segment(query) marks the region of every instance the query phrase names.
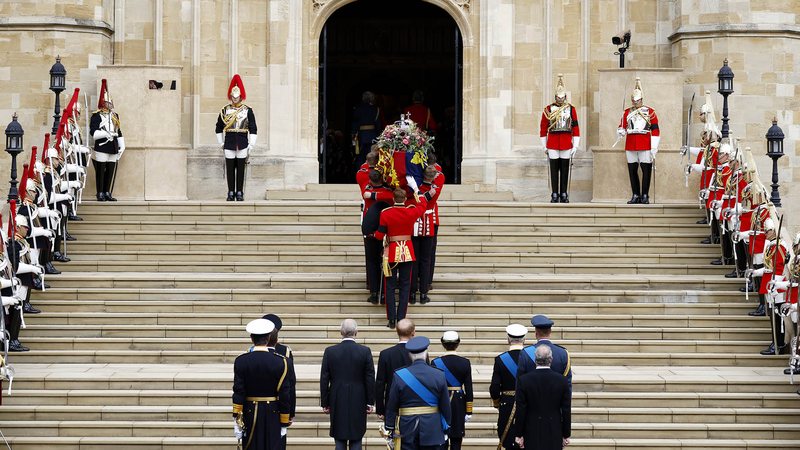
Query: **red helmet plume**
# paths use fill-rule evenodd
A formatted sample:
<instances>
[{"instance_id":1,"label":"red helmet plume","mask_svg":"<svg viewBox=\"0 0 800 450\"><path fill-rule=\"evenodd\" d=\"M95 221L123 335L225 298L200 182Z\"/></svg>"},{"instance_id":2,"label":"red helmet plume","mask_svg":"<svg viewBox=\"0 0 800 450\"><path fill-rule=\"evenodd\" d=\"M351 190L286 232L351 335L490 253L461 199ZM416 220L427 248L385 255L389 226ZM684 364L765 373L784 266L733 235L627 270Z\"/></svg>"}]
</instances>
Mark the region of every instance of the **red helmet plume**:
<instances>
[{"instance_id":1,"label":"red helmet plume","mask_svg":"<svg viewBox=\"0 0 800 450\"><path fill-rule=\"evenodd\" d=\"M228 91L228 99L232 101L232 99L235 95L234 94L234 89L238 87L239 93L240 101L244 101L246 98L246 93L244 85L242 80L239 74L235 74L231 80Z\"/></svg>"},{"instance_id":2,"label":"red helmet plume","mask_svg":"<svg viewBox=\"0 0 800 450\"><path fill-rule=\"evenodd\" d=\"M50 138L50 134L46 132L45 137L43 149L41 161L42 163L46 163L47 153L48 153Z\"/></svg>"},{"instance_id":3,"label":"red helmet plume","mask_svg":"<svg viewBox=\"0 0 800 450\"><path fill-rule=\"evenodd\" d=\"M29 164L24 162L23 166L23 170L21 180L19 184L18 193L20 199L24 199L26 193L27 183L29 176Z\"/></svg>"},{"instance_id":4,"label":"red helmet plume","mask_svg":"<svg viewBox=\"0 0 800 450\"><path fill-rule=\"evenodd\" d=\"M107 80L102 78L100 92L98 98L98 109L107 109L106 102L114 104L108 91Z\"/></svg>"}]
</instances>

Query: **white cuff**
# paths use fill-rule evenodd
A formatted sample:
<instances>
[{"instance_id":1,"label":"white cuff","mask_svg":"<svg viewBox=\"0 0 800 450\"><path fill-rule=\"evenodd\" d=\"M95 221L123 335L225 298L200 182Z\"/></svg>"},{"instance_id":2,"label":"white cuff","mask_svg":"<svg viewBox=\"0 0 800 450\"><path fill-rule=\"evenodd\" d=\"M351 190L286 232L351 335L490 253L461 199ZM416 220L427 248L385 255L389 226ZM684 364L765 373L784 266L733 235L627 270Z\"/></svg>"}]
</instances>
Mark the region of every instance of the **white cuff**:
<instances>
[{"instance_id":1,"label":"white cuff","mask_svg":"<svg viewBox=\"0 0 800 450\"><path fill-rule=\"evenodd\" d=\"M217 133L216 135L218 144L221 146L222 146L224 142L223 139L223 134L221 133Z\"/></svg>"},{"instance_id":2,"label":"white cuff","mask_svg":"<svg viewBox=\"0 0 800 450\"><path fill-rule=\"evenodd\" d=\"M546 144L547 138L545 137L540 137L541 144L544 149L546 149Z\"/></svg>"},{"instance_id":3,"label":"white cuff","mask_svg":"<svg viewBox=\"0 0 800 450\"><path fill-rule=\"evenodd\" d=\"M580 144L580 140L581 140L580 136L573 136L572 139L572 147L574 148L578 148Z\"/></svg>"},{"instance_id":4,"label":"white cuff","mask_svg":"<svg viewBox=\"0 0 800 450\"><path fill-rule=\"evenodd\" d=\"M651 144L651 150L655 150L657 153L660 140L660 136L652 136L651 134L651 140L650 138Z\"/></svg>"},{"instance_id":5,"label":"white cuff","mask_svg":"<svg viewBox=\"0 0 800 450\"><path fill-rule=\"evenodd\" d=\"M117 140L119 152L122 153L126 148L125 144L124 137L118 137Z\"/></svg>"},{"instance_id":6,"label":"white cuff","mask_svg":"<svg viewBox=\"0 0 800 450\"><path fill-rule=\"evenodd\" d=\"M258 138L257 134L249 134L248 144L251 148L255 146Z\"/></svg>"}]
</instances>

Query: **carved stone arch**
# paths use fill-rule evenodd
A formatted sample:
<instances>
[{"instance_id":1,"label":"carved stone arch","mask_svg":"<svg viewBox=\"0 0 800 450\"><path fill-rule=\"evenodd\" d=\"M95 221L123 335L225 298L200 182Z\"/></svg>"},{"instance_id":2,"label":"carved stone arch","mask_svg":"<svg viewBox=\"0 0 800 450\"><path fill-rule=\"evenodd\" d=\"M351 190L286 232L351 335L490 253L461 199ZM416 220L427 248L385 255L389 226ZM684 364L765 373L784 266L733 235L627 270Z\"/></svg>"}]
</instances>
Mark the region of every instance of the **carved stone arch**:
<instances>
[{"instance_id":1,"label":"carved stone arch","mask_svg":"<svg viewBox=\"0 0 800 450\"><path fill-rule=\"evenodd\" d=\"M464 47L473 45L473 31L469 21L468 15L471 7L472 0L421 0L434 5L444 10L451 16L458 26L461 33ZM334 12L343 7L359 0L312 0L311 4L312 10L312 18L311 35L318 38L326 22Z\"/></svg>"}]
</instances>

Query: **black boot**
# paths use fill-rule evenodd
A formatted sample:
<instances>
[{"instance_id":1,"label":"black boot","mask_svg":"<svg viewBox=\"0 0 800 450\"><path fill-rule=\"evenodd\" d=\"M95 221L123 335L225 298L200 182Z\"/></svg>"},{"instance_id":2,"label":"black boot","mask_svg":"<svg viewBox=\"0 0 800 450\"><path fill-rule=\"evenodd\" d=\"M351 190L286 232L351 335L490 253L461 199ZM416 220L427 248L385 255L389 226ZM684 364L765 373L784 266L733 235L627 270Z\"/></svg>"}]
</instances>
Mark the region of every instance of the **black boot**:
<instances>
[{"instance_id":1,"label":"black boot","mask_svg":"<svg viewBox=\"0 0 800 450\"><path fill-rule=\"evenodd\" d=\"M568 188L570 165L570 159L559 159L560 167L560 180L559 191L561 194L561 203L569 203L568 196Z\"/></svg>"},{"instance_id":2,"label":"black boot","mask_svg":"<svg viewBox=\"0 0 800 450\"><path fill-rule=\"evenodd\" d=\"M638 172L639 163L628 163L629 179L631 185L632 195L631 200L626 203L631 204L636 204L640 203L640 199L641 191Z\"/></svg>"},{"instance_id":3,"label":"black boot","mask_svg":"<svg viewBox=\"0 0 800 450\"><path fill-rule=\"evenodd\" d=\"M650 190L653 163L641 163L642 173L642 199L641 204L649 204L649 188Z\"/></svg>"},{"instance_id":4,"label":"black boot","mask_svg":"<svg viewBox=\"0 0 800 450\"><path fill-rule=\"evenodd\" d=\"M14 339L9 342L9 349L8 347L9 352L26 352L30 349L22 345L18 339Z\"/></svg>"},{"instance_id":5,"label":"black boot","mask_svg":"<svg viewBox=\"0 0 800 450\"><path fill-rule=\"evenodd\" d=\"M92 160L93 165L95 170L96 188L97 192L96 196L98 201L102 202L106 201L104 189L106 168L105 163Z\"/></svg>"},{"instance_id":6,"label":"black boot","mask_svg":"<svg viewBox=\"0 0 800 450\"><path fill-rule=\"evenodd\" d=\"M32 306L32 305L29 301L25 301L24 303L23 301L23 311L28 314L38 314L42 311L38 309Z\"/></svg>"},{"instance_id":7,"label":"black boot","mask_svg":"<svg viewBox=\"0 0 800 450\"><path fill-rule=\"evenodd\" d=\"M236 158L236 183L237 201L242 201L243 199L244 182L245 176L246 158ZM239 198L239 194L243 194L240 196L243 198Z\"/></svg>"},{"instance_id":8,"label":"black boot","mask_svg":"<svg viewBox=\"0 0 800 450\"><path fill-rule=\"evenodd\" d=\"M58 250L53 253L53 260L55 261L64 262L68 262L72 260L66 256L59 251Z\"/></svg>"},{"instance_id":9,"label":"black boot","mask_svg":"<svg viewBox=\"0 0 800 450\"><path fill-rule=\"evenodd\" d=\"M415 292L411 294L409 300L409 304L416 304L417 302L417 293Z\"/></svg>"},{"instance_id":10,"label":"black boot","mask_svg":"<svg viewBox=\"0 0 800 450\"><path fill-rule=\"evenodd\" d=\"M235 196L235 200L238 201L242 201L244 200L244 196L242 191L237 191Z\"/></svg>"},{"instance_id":11,"label":"black boot","mask_svg":"<svg viewBox=\"0 0 800 450\"><path fill-rule=\"evenodd\" d=\"M765 305L761 304L756 308L756 309L748 313L749 316L757 317L766 316L766 314Z\"/></svg>"},{"instance_id":12,"label":"black boot","mask_svg":"<svg viewBox=\"0 0 800 450\"><path fill-rule=\"evenodd\" d=\"M231 192L235 193L236 189L236 158L226 158L225 161L226 181L229 194Z\"/></svg>"},{"instance_id":13,"label":"black boot","mask_svg":"<svg viewBox=\"0 0 800 450\"><path fill-rule=\"evenodd\" d=\"M559 181L560 159L549 159L549 167L551 183L551 189L555 196L556 200L554 203L558 203Z\"/></svg>"},{"instance_id":14,"label":"black boot","mask_svg":"<svg viewBox=\"0 0 800 450\"><path fill-rule=\"evenodd\" d=\"M738 278L741 276L737 269L735 269L729 273L725 274L725 278Z\"/></svg>"},{"instance_id":15,"label":"black boot","mask_svg":"<svg viewBox=\"0 0 800 450\"><path fill-rule=\"evenodd\" d=\"M558 193L557 192L553 192L551 195L551 203L559 203L560 198Z\"/></svg>"},{"instance_id":16,"label":"black boot","mask_svg":"<svg viewBox=\"0 0 800 450\"><path fill-rule=\"evenodd\" d=\"M705 225L709 223L708 222L707 218L703 218L703 219L696 221L696 224L701 224Z\"/></svg>"},{"instance_id":17,"label":"black boot","mask_svg":"<svg viewBox=\"0 0 800 450\"><path fill-rule=\"evenodd\" d=\"M67 231L65 231L65 239L68 241L75 241L78 239L73 236ZM116 201L115 199L114 201Z\"/></svg>"},{"instance_id":18,"label":"black boot","mask_svg":"<svg viewBox=\"0 0 800 450\"><path fill-rule=\"evenodd\" d=\"M378 304L378 293L374 292L371 292L369 298L368 297L368 302L372 304Z\"/></svg>"},{"instance_id":19,"label":"black boot","mask_svg":"<svg viewBox=\"0 0 800 450\"><path fill-rule=\"evenodd\" d=\"M790 368L788 368L784 370L784 374L787 375L796 375L800 374L800 366L796 365L794 365Z\"/></svg>"},{"instance_id":20,"label":"black boot","mask_svg":"<svg viewBox=\"0 0 800 450\"><path fill-rule=\"evenodd\" d=\"M63 273L57 269L53 266L52 262L46 262L44 266L45 274L52 275L57 275Z\"/></svg>"},{"instance_id":21,"label":"black boot","mask_svg":"<svg viewBox=\"0 0 800 450\"><path fill-rule=\"evenodd\" d=\"M106 201L117 201L117 199L113 197L111 193L113 181L117 163L115 162L106 162L106 175L104 181L104 189Z\"/></svg>"},{"instance_id":22,"label":"black boot","mask_svg":"<svg viewBox=\"0 0 800 450\"><path fill-rule=\"evenodd\" d=\"M765 355L766 356L771 355L775 355L775 347L773 343L771 343L767 348L761 351L760 352L761 355Z\"/></svg>"},{"instance_id":23,"label":"black boot","mask_svg":"<svg viewBox=\"0 0 800 450\"><path fill-rule=\"evenodd\" d=\"M226 196L226 201L234 201L235 199L235 193L232 191L228 191L227 198Z\"/></svg>"},{"instance_id":24,"label":"black boot","mask_svg":"<svg viewBox=\"0 0 800 450\"><path fill-rule=\"evenodd\" d=\"M430 299L426 292L420 295L420 304L426 304L430 302Z\"/></svg>"}]
</instances>

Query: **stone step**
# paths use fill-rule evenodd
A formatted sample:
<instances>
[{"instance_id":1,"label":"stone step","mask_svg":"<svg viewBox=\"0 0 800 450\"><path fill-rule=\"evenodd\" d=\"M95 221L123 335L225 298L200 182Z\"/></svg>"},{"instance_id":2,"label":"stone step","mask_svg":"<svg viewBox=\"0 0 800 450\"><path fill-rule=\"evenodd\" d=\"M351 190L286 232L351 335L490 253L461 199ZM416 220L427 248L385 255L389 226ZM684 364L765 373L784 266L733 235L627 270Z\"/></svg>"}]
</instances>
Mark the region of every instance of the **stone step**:
<instances>
[{"instance_id":1,"label":"stone step","mask_svg":"<svg viewBox=\"0 0 800 450\"><path fill-rule=\"evenodd\" d=\"M209 411L198 408L197 412L188 413L172 408L166 413L159 412L134 416L127 411L115 411L103 410L101 415L110 417L101 421L92 419L93 413L67 413L76 416L65 419L42 411L45 420L4 420L4 435L9 436L32 436L65 437L101 436L162 437L167 429L171 437L184 436L231 437L231 420L223 419L230 407L224 407ZM665 438L679 434L685 439L716 439L723 438L800 440L800 425L787 423L694 423L688 422L704 416L702 409L685 417L677 416L676 411L664 410L673 413L658 417L661 411L645 412L588 411L584 413L580 408L573 408L572 439L619 438L627 439L660 437ZM329 422L323 417L316 421L303 421L293 424L290 430L290 439L321 438L329 436ZM466 433L468 437L491 439L497 436L497 423L472 421L466 425ZM676 421L676 423L658 423L629 421L608 423L593 418L608 415L608 419L618 419L636 415L641 419L659 418ZM380 422L373 417L368 421L367 429L371 431L379 429ZM730 415L737 414L741 410L723 410ZM720 414L715 410L710 410L707 414ZM779 415L771 415L767 418L782 417Z\"/></svg>"},{"instance_id":2,"label":"stone step","mask_svg":"<svg viewBox=\"0 0 800 450\"><path fill-rule=\"evenodd\" d=\"M203 252L232 255L224 260L237 260L244 255L252 255L264 252L282 253L293 252L312 252L316 254L343 255L348 252L363 255L363 240L354 235L340 235L341 241L305 240L294 239L278 242L238 241L141 240L136 242L128 241L104 240L102 234L86 240L70 243L69 250L70 256L73 250L78 254L89 252L137 252L141 251L178 253ZM534 253L557 253L563 256L570 256L584 253L629 254L649 253L655 255L673 257L677 255L693 254L702 255L710 260L720 256L720 249L718 245L704 245L697 242L683 244L671 242L645 242L634 240L625 242L583 243L579 246L569 242L541 242L535 241L506 243L474 241L470 242L453 242L442 238L437 245L437 253L449 253L461 255L468 261L470 257L482 257L481 254L507 253L520 255Z\"/></svg>"},{"instance_id":3,"label":"stone step","mask_svg":"<svg viewBox=\"0 0 800 450\"><path fill-rule=\"evenodd\" d=\"M209 406L229 406L231 402L231 389L178 390L174 389L96 389L52 389L40 390L15 388L12 395L4 397L4 404L21 406L40 405L85 406L90 405L107 406L109 396L115 398L115 406L188 406L192 405ZM799 398L794 392L740 393L692 392L597 392L573 391L572 407L641 408L647 408L656 405L661 408L763 408L797 410ZM491 405L486 378L474 381L474 405L487 407ZM319 390L299 390L297 394L297 402L299 406L319 407ZM485 421L495 413L487 409L488 413L473 417L473 421Z\"/></svg>"},{"instance_id":4,"label":"stone step","mask_svg":"<svg viewBox=\"0 0 800 450\"><path fill-rule=\"evenodd\" d=\"M314 240L341 241L353 243L362 242L360 231L355 228L338 231L303 230L299 229L288 230L284 226L272 231L251 231L245 232L224 230L214 231L169 230L161 231L107 230L100 235L95 231L78 228L69 230L78 240L91 242L98 240L120 242L162 241L180 243L188 241L213 241L237 244L262 245L274 242ZM574 246L579 246L585 243L616 243L639 242L655 243L659 242L672 243L695 244L709 235L705 230L681 232L647 232L640 229L613 230L592 232L555 230L551 231L484 231L444 232L439 235L439 240L447 240L451 242L481 242L504 243L530 242L569 243Z\"/></svg>"},{"instance_id":5,"label":"stone step","mask_svg":"<svg viewBox=\"0 0 800 450\"><path fill-rule=\"evenodd\" d=\"M581 392L630 393L645 395L660 393L691 395L726 395L779 393L796 395L797 387L789 384L789 377L783 374L783 366L766 367L726 366L669 366L665 364L655 366L589 365L576 363L573 359L573 395ZM166 390L178 392L185 390L223 390L229 393L233 375L231 363L152 363L137 360L137 364L131 364L130 359L123 363L83 363L71 362L54 364L50 362L32 364L14 360L17 376L14 382L14 390ZM312 365L296 361L297 390L318 392L320 366L318 358ZM475 392L487 392L493 366L473 361L473 380ZM204 401L191 398L186 401ZM764 362L772 358L764 357Z\"/></svg>"},{"instance_id":6,"label":"stone step","mask_svg":"<svg viewBox=\"0 0 800 450\"><path fill-rule=\"evenodd\" d=\"M91 261L74 261L57 267L63 272L143 272L182 272L249 273L353 273L364 269L363 254L360 261L282 261L278 262L256 261L203 262L202 264L192 264L185 261L165 261L161 260L139 261L118 261L103 259ZM511 274L515 273L532 274L646 274L706 275L721 276L731 271L732 267L711 265L707 263L698 264L644 263L639 262L631 263L573 263L545 262L544 258L538 258L538 262L482 262L442 262L437 256L436 269L438 273L496 273Z\"/></svg>"},{"instance_id":7,"label":"stone step","mask_svg":"<svg viewBox=\"0 0 800 450\"><path fill-rule=\"evenodd\" d=\"M69 250L69 256L72 260L71 264L56 263L61 270L71 270L80 262L96 262L101 265L106 262L115 261L180 262L188 264L205 264L215 262L331 262L364 263L364 252L362 248L355 250L346 250L336 253L328 251L266 251L262 252L248 251L186 251L182 252L149 250L94 251L76 250ZM553 264L598 264L602 262L609 266L632 264L687 264L709 266L709 261L717 256L718 252L676 254L672 253L588 253L520 252L454 252L437 250L436 260L437 264L468 263L490 264L507 263L528 264L546 262Z\"/></svg>"},{"instance_id":8,"label":"stone step","mask_svg":"<svg viewBox=\"0 0 800 450\"><path fill-rule=\"evenodd\" d=\"M140 450L205 450L236 449L236 440L232 437L118 437L15 437L8 439L15 450L41 450L43 446L49 450L115 450L133 448ZM658 450L707 450L711 449L730 450L783 450L800 448L800 440L742 439L724 437L715 439L682 439L674 438L675 433L670 433L671 438L657 438L617 439L613 438L575 439L569 446L569 450L630 450L635 449ZM294 439L289 437L287 447L292 450L316 450L334 445L330 437ZM496 450L498 438L474 438L466 437L463 442L463 449L468 450ZM382 438L375 437L377 430L370 430L368 436L363 440L365 448L383 448L387 445Z\"/></svg>"},{"instance_id":9,"label":"stone step","mask_svg":"<svg viewBox=\"0 0 800 450\"><path fill-rule=\"evenodd\" d=\"M35 340L31 345L32 351L14 355L14 361L30 364L39 364L51 362L68 363L108 363L115 364L124 363L133 359L149 364L187 364L207 362L232 364L236 357L247 348L245 340L241 345L232 345L239 350L186 350L185 346L178 350L163 350L155 343L156 350L131 350L133 341L124 349L99 350L97 346L87 345L87 350L54 350L49 347L51 343L47 341L47 346L38 346ZM652 344L653 353L646 353L638 351L616 352L612 353L604 351L594 353L570 351L572 364L589 365L670 366L703 366L711 364L719 366L770 367L786 367L787 357L782 355L770 356L763 356L757 353L758 348L764 348L768 341L752 347L752 353L712 353L716 349L705 347L688 349L682 348L685 352L661 353L657 343ZM484 352L461 352L475 364L491 364L501 349L499 345L496 349ZM310 350L308 351L294 351L295 361L306 364L321 361L323 350ZM440 356L444 352L431 352L431 357ZM27 346L31 340L41 338L22 339ZM378 350L374 350L373 355L377 363Z\"/></svg>"},{"instance_id":10,"label":"stone step","mask_svg":"<svg viewBox=\"0 0 800 450\"><path fill-rule=\"evenodd\" d=\"M220 307L234 307L240 312L271 310L296 315L298 303L317 312L332 311L350 314L372 313L382 307L366 303L368 292L363 288L265 288L261 289L221 288L111 288L54 287L36 293L37 304L57 305L67 311L112 311L121 312L142 310L140 305L146 305L148 312L204 311L220 311ZM562 287L549 289L449 289L434 284L435 291L431 291L434 301L424 306L427 313L451 313L496 314L503 308L512 308L513 313L505 316L536 314L544 308L551 308L561 303L566 308L580 308L591 302L592 313L603 314L625 308L636 311L680 313L679 311L696 312L696 308L713 311L736 311L742 313L752 308L758 297L751 294L750 303L746 303L746 295L734 289L713 291L683 291L664 289L566 289ZM58 285L56 277L48 277L48 281L54 281Z\"/></svg>"},{"instance_id":11,"label":"stone step","mask_svg":"<svg viewBox=\"0 0 800 450\"><path fill-rule=\"evenodd\" d=\"M188 273L165 272L153 273L121 272L112 273L76 272L50 277L53 287L98 288L131 288L145 286L152 288L215 288L228 287L232 289L299 288L361 288L365 286L364 273L231 273L222 277L217 273L192 272ZM479 274L437 273L434 282L434 287L443 289L466 288L520 289L524 288L557 289L567 285L572 289L667 289L678 286L688 290L733 290L742 285L742 280L711 277L699 275L616 274Z\"/></svg>"},{"instance_id":12,"label":"stone step","mask_svg":"<svg viewBox=\"0 0 800 450\"><path fill-rule=\"evenodd\" d=\"M69 316L46 313L26 320L29 329L38 337L63 337L64 326L68 326L73 337L226 337L237 338L242 336L243 327L253 316L198 314L171 315L167 314L149 314L145 317L135 313L125 314L109 313ZM743 341L762 340L769 332L767 321L726 321L725 316L719 317L719 324L732 327L713 326L716 322L706 319L707 326L664 327L665 322L687 322L686 319L657 316L642 318L629 317L618 317L616 323L613 317L599 318L595 320L579 318L575 327L559 325L552 335L553 340L587 339L593 337L600 339L623 336L627 339L639 339ZM457 330L462 340L477 339L505 338L505 326L477 326L469 326L470 318L474 324L474 317L466 316L457 322L448 320L446 325L429 326L416 319L416 333L434 338L448 330ZM284 324L280 336L291 341L313 338L340 338L339 330L336 326L315 325L297 326ZM394 338L394 333L385 329L385 317L375 316L365 319L359 318L358 337L363 339ZM556 316L549 316L561 324L569 321ZM315 320L321 322L322 318L310 319L306 320L310 324Z\"/></svg>"}]
</instances>

